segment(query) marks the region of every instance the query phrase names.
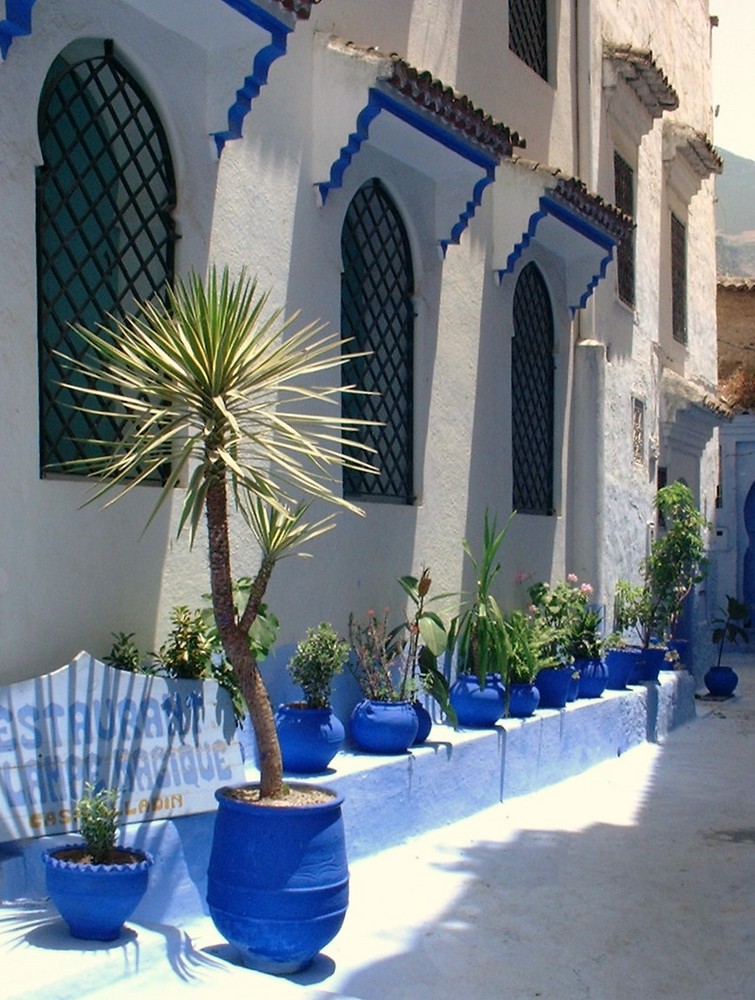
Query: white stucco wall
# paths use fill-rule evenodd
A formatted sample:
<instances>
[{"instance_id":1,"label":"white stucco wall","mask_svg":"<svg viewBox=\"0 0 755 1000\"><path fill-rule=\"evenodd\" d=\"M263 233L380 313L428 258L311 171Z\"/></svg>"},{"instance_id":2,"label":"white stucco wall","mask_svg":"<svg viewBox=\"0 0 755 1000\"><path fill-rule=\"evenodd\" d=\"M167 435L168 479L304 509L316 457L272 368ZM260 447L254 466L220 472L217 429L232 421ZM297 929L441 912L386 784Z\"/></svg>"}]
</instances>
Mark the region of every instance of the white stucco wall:
<instances>
[{"instance_id":1,"label":"white stucco wall","mask_svg":"<svg viewBox=\"0 0 755 1000\"><path fill-rule=\"evenodd\" d=\"M414 507L368 503L364 519L341 515L335 532L312 545L312 560L286 560L276 571L268 598L282 621L282 643L296 642L306 627L326 618L345 630L348 612L401 605L397 576L431 565L435 592L468 589L472 582L460 543L466 536L478 552L485 506L503 523L510 510L510 379L511 303L516 278L527 261L537 260L552 296L556 337L556 516L515 518L502 553L501 598L508 606L523 599L515 574L557 579L571 570L595 579L601 601L610 602L614 580L634 573L644 552L655 474L661 366L671 363L687 377L715 378L715 318L711 192L707 181L689 204L690 349L669 361L662 328L664 294L662 216L666 206L660 121L652 125L637 149L637 307L634 313L616 300L614 265L574 322L565 304L566 263L535 239L500 285L494 280L492 250L497 235L490 187L459 242L441 260L437 247L439 223L467 173L448 184L366 142L323 207L317 207L313 186L321 177L322 149L341 148L355 124L341 110L350 102L330 93L316 54L329 34L400 55L468 95L478 107L527 136L527 156L580 175L609 202L613 197L612 159L614 142L601 85L602 38L650 46L683 100L676 116L702 131L709 127L707 2L676 0L660 19L652 0L598 0L579 4L580 67L574 75L574 7L564 2L553 4L551 82L542 81L507 49L506 5L494 0L328 0L299 22L244 123L242 139L227 142L219 162L208 133L225 127L225 115L260 43L261 30L219 0L178 6L170 0L36 0L31 37L16 40L0 70L0 114L6 169L0 180L0 289L0 386L5 432L1 437L0 680L9 681L57 667L83 647L102 655L114 630L135 631L143 650L160 645L173 604L199 605L207 586L205 552L174 538L180 494L141 541L138 535L155 493L148 487L108 512L79 507L86 494L83 483L39 479L37 454L36 281L34 246L34 167L40 162L35 121L40 90L53 57L77 37L110 37L154 100L165 123L177 173L178 270L203 269L210 261L248 267L272 293L272 302L339 327L340 231L348 202L364 180L379 175L404 215L412 246L416 279L415 474L418 498ZM658 455L671 474L695 478L702 503L711 502L716 450L705 443L703 458ZM646 401L646 459L642 467L631 461L631 396ZM236 524L233 547L238 575L254 571L254 551ZM512 199L510 211L521 218L520 234L535 208Z\"/></svg>"}]
</instances>

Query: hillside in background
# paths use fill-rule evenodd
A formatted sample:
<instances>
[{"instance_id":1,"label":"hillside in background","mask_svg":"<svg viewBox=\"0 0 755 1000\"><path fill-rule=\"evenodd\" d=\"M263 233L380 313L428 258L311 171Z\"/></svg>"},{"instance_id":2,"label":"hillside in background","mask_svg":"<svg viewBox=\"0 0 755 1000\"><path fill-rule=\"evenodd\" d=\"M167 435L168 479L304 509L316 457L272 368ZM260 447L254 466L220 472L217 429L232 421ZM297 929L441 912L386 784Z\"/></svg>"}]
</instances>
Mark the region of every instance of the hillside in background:
<instances>
[{"instance_id":1,"label":"hillside in background","mask_svg":"<svg viewBox=\"0 0 755 1000\"><path fill-rule=\"evenodd\" d=\"M731 275L739 277L755 277L755 161L741 157L724 150L719 150L724 159L724 171L716 180L717 271L719 275Z\"/></svg>"}]
</instances>

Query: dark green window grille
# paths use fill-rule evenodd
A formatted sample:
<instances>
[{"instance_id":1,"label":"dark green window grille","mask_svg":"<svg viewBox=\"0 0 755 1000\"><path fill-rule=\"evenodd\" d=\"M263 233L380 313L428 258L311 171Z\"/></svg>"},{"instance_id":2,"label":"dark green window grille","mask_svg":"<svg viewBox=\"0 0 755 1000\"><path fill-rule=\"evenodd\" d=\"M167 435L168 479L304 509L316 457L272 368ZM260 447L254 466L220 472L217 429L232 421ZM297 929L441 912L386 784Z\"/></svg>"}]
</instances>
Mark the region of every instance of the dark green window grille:
<instances>
[{"instance_id":1,"label":"dark green window grille","mask_svg":"<svg viewBox=\"0 0 755 1000\"><path fill-rule=\"evenodd\" d=\"M522 271L516 285L513 306L513 329L511 373L512 409L512 444L513 508L521 513L553 514L554 424L554 334L551 301L546 285L537 265L530 263Z\"/></svg>"},{"instance_id":2,"label":"dark green window grille","mask_svg":"<svg viewBox=\"0 0 755 1000\"><path fill-rule=\"evenodd\" d=\"M103 451L97 443L119 439L119 421L114 415L92 416L71 408L71 404L86 405L88 384L78 377L75 389L62 389L61 380L72 381L70 373L56 351L77 358L85 357L86 347L70 326L78 323L90 329L107 322L107 314L121 315L134 307L134 302L163 294L174 273L175 230L171 214L175 204L175 181L167 140L156 111L142 89L114 56L111 43L105 43L95 55L73 62L61 56L54 62L43 88L38 123L43 164L37 171L37 240L40 436L42 472L59 470L69 461L95 457Z\"/></svg>"},{"instance_id":3,"label":"dark green window grille","mask_svg":"<svg viewBox=\"0 0 755 1000\"><path fill-rule=\"evenodd\" d=\"M686 344L687 340L687 258L686 229L684 224L672 212L671 217L671 281L672 303L672 328L673 338L680 343Z\"/></svg>"},{"instance_id":4,"label":"dark green window grille","mask_svg":"<svg viewBox=\"0 0 755 1000\"><path fill-rule=\"evenodd\" d=\"M341 325L343 337L354 338L345 350L370 351L369 355L350 362L343 367L343 382L377 395L344 395L343 411L346 416L377 421L383 426L363 428L353 437L377 450L376 454L363 456L380 470L379 475L344 470L344 494L348 497L403 503L413 503L413 330L414 324L412 259L406 230L396 206L379 180L372 179L360 188L347 209L341 237L342 264Z\"/></svg>"},{"instance_id":5,"label":"dark green window grille","mask_svg":"<svg viewBox=\"0 0 755 1000\"><path fill-rule=\"evenodd\" d=\"M548 79L548 61L547 26L548 5L547 0L509 0L509 48L543 79Z\"/></svg>"},{"instance_id":6,"label":"dark green window grille","mask_svg":"<svg viewBox=\"0 0 755 1000\"><path fill-rule=\"evenodd\" d=\"M629 306L635 306L635 251L634 230L630 229L618 245L616 255L618 273L617 280L619 298ZM615 205L633 219L635 211L635 192L634 171L630 164L616 152L614 155Z\"/></svg>"}]
</instances>

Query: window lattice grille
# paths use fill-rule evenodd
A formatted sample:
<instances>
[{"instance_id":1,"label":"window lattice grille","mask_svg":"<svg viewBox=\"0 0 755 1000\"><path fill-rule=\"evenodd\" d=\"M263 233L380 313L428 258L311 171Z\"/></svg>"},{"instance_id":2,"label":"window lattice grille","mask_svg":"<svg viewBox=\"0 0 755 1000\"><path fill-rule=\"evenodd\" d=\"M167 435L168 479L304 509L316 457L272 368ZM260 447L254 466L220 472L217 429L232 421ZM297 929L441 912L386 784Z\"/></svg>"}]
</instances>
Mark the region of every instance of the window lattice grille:
<instances>
[{"instance_id":1,"label":"window lattice grille","mask_svg":"<svg viewBox=\"0 0 755 1000\"><path fill-rule=\"evenodd\" d=\"M547 0L509 0L509 48L543 79L548 79L547 52Z\"/></svg>"},{"instance_id":2,"label":"window lattice grille","mask_svg":"<svg viewBox=\"0 0 755 1000\"><path fill-rule=\"evenodd\" d=\"M687 262L686 229L684 224L672 212L671 219L671 260L672 302L672 328L673 338L680 343L686 344L687 340Z\"/></svg>"},{"instance_id":3,"label":"window lattice grille","mask_svg":"<svg viewBox=\"0 0 755 1000\"><path fill-rule=\"evenodd\" d=\"M347 497L377 499L407 503L413 503L413 269L407 233L396 207L379 180L373 178L358 191L348 208L342 232L342 334L353 340L346 350L371 351L370 355L350 362L343 367L343 382L380 395L371 396L347 395L343 397L343 411L346 416L378 421L384 426L361 428L356 436L359 441L376 449L376 454L364 456L381 470L379 475L344 470L344 492Z\"/></svg>"},{"instance_id":4,"label":"window lattice grille","mask_svg":"<svg viewBox=\"0 0 755 1000\"><path fill-rule=\"evenodd\" d=\"M621 300L629 306L635 306L635 249L634 230L630 229L618 245L616 254L618 294ZM634 171L630 164L616 152L614 156L615 205L630 217L634 217L635 188Z\"/></svg>"},{"instance_id":5,"label":"window lattice grille","mask_svg":"<svg viewBox=\"0 0 755 1000\"><path fill-rule=\"evenodd\" d=\"M511 378L512 400L512 444L513 508L524 513L553 514L554 388L554 337L552 308L548 291L537 265L530 263L522 271L514 292Z\"/></svg>"},{"instance_id":6,"label":"window lattice grille","mask_svg":"<svg viewBox=\"0 0 755 1000\"><path fill-rule=\"evenodd\" d=\"M95 416L70 408L87 403L87 384L77 376L81 388L63 389L59 382L74 380L57 352L76 358L86 357L86 347L69 325L78 323L90 329L107 322L107 314L122 315L139 301L162 294L173 276L175 235L171 213L175 203L175 182L166 138L156 113L142 90L115 58L108 42L103 53L72 64L58 57L48 76L39 109L39 134L44 164L37 172L37 244L41 462L43 470L58 469L68 461L97 456L103 449L96 442L117 440L120 432L116 415Z\"/></svg>"}]
</instances>

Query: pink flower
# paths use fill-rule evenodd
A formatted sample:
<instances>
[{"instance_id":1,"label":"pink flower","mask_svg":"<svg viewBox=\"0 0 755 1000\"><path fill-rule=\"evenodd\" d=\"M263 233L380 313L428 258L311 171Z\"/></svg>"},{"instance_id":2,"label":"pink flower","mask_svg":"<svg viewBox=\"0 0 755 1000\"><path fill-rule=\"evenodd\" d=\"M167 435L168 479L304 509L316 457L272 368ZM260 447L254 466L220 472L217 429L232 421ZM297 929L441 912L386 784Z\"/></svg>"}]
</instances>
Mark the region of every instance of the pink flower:
<instances>
[{"instance_id":1,"label":"pink flower","mask_svg":"<svg viewBox=\"0 0 755 1000\"><path fill-rule=\"evenodd\" d=\"M593 587L588 583L582 583L580 587L581 592L587 595L593 594Z\"/></svg>"},{"instance_id":2,"label":"pink flower","mask_svg":"<svg viewBox=\"0 0 755 1000\"><path fill-rule=\"evenodd\" d=\"M516 583L522 583L530 578L531 574L523 572L518 572L514 578Z\"/></svg>"},{"instance_id":3,"label":"pink flower","mask_svg":"<svg viewBox=\"0 0 755 1000\"><path fill-rule=\"evenodd\" d=\"M574 584L578 582L578 578L577 574L569 573L566 578L568 582Z\"/></svg>"}]
</instances>

